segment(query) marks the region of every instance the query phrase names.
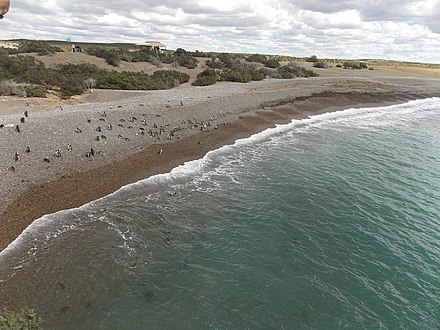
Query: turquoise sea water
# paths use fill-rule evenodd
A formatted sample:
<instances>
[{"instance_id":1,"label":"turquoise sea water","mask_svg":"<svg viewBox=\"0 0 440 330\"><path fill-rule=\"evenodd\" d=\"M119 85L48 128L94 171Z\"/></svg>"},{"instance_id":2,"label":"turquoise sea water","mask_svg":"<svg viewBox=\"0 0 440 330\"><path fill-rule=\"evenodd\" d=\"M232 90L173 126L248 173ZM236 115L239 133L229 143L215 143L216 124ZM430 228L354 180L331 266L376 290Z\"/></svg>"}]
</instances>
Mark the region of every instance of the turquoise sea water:
<instances>
[{"instance_id":1,"label":"turquoise sea water","mask_svg":"<svg viewBox=\"0 0 440 330\"><path fill-rule=\"evenodd\" d=\"M349 110L316 116L272 129L208 154L204 159L188 163L165 175L160 175L127 187L112 195L78 209L47 216L30 227L22 237L0 256L0 285L12 288L17 304L35 307L42 315L47 329L309 329L440 329L440 99L434 98L388 107Z\"/></svg>"}]
</instances>

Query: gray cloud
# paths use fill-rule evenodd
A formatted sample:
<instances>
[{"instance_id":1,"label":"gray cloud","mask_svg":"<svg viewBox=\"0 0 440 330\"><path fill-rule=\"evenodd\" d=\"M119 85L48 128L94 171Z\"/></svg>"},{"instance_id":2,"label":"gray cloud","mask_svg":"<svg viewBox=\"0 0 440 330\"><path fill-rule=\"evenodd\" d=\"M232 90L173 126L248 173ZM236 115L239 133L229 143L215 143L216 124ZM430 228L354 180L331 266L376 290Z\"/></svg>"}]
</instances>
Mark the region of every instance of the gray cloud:
<instances>
[{"instance_id":1,"label":"gray cloud","mask_svg":"<svg viewBox=\"0 0 440 330\"><path fill-rule=\"evenodd\" d=\"M57 0L50 2L11 0L11 10L0 24L0 39L25 38L64 40L68 37L78 41L125 42L138 42L155 39L162 41L170 48L179 48L220 51L273 53L301 56L315 54L321 57L390 58L403 60L440 62L440 0L374 0L360 1L344 0L340 1L314 0L224 0L215 2L210 0L133 0L125 1L79 0L75 1Z\"/></svg>"}]
</instances>

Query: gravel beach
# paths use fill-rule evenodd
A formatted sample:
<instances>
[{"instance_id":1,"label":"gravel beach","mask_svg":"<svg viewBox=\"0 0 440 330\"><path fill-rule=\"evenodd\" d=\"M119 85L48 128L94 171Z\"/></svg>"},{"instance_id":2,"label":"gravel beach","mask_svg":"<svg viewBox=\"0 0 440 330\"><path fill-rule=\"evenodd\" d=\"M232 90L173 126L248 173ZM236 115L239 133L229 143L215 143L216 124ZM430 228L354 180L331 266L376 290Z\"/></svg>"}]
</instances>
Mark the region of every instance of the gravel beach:
<instances>
[{"instance_id":1,"label":"gravel beach","mask_svg":"<svg viewBox=\"0 0 440 330\"><path fill-rule=\"evenodd\" d=\"M50 110L45 103L26 100L15 101L2 100L0 104L0 177L2 184L0 191L0 252L10 243L34 220L45 214L78 206L111 193L123 186L155 174L165 172L186 161L202 157L208 151L278 124L322 112L368 105L399 103L409 100L440 95L440 80L433 78L412 78L378 75L369 77L330 77L288 80L277 80L271 79L247 84L223 83L205 87L194 87L187 84L167 91L110 91L96 90L81 97L81 103L74 105L58 105Z\"/></svg>"}]
</instances>

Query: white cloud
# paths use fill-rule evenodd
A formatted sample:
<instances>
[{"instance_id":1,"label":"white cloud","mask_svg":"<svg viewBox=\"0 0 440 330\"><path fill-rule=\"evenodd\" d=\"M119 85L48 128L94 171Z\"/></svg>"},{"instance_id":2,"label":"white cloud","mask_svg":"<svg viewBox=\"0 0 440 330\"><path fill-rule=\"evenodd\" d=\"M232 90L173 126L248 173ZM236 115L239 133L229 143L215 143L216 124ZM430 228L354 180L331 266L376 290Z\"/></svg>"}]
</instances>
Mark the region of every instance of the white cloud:
<instances>
[{"instance_id":1,"label":"white cloud","mask_svg":"<svg viewBox=\"0 0 440 330\"><path fill-rule=\"evenodd\" d=\"M274 53L301 56L315 54L320 57L375 58L393 58L402 60L440 62L440 0L368 0L364 1L344 0L331 2L324 0L225 0L218 1L204 0L128 0L122 3L115 0L104 1L100 0L78 1L57 0L39 1L11 0L11 8L4 20L0 21L0 39L18 38L63 40L70 36L75 41L134 42L157 39L163 42L170 48L180 47L191 50Z\"/></svg>"}]
</instances>

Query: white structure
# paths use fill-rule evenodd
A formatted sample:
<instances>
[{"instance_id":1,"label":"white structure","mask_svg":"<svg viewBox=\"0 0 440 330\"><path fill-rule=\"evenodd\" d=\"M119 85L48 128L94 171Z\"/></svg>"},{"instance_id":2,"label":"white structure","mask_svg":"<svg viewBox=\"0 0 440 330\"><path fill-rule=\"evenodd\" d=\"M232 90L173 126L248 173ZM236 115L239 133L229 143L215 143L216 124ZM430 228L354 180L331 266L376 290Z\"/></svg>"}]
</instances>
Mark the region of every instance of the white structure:
<instances>
[{"instance_id":1,"label":"white structure","mask_svg":"<svg viewBox=\"0 0 440 330\"><path fill-rule=\"evenodd\" d=\"M147 42L137 44L136 46L142 48L140 49L145 49L157 52L161 52L165 50L166 50L166 46L160 42L156 41L145 41Z\"/></svg>"}]
</instances>

